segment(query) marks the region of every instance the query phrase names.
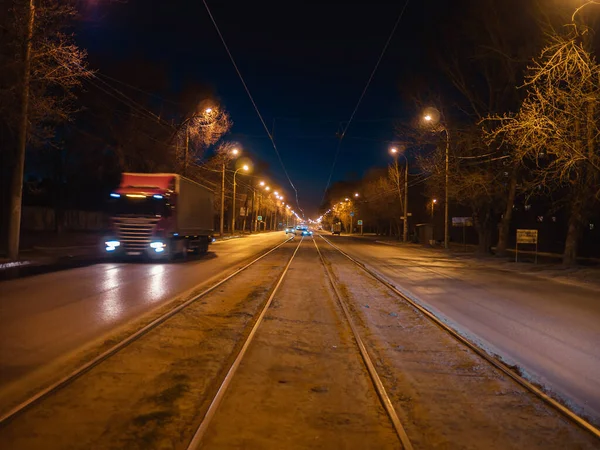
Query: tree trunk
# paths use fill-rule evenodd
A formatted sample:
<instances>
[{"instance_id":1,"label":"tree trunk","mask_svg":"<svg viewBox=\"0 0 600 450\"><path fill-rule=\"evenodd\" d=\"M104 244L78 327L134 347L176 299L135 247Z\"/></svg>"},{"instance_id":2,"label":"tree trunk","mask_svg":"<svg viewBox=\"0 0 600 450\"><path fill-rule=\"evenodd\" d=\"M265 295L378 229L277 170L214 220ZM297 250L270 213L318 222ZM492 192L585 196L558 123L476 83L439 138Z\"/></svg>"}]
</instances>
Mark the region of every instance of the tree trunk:
<instances>
[{"instance_id":1,"label":"tree trunk","mask_svg":"<svg viewBox=\"0 0 600 450\"><path fill-rule=\"evenodd\" d=\"M568 227L563 256L563 266L569 267L576 264L577 252L581 228L582 219L581 214L581 206L579 202L574 202L569 219Z\"/></svg>"},{"instance_id":2,"label":"tree trunk","mask_svg":"<svg viewBox=\"0 0 600 450\"><path fill-rule=\"evenodd\" d=\"M474 225L478 234L478 239L477 254L482 255L487 255L491 254L492 232L494 223L492 219L491 211L487 210L475 212L474 217L475 221Z\"/></svg>"},{"instance_id":3,"label":"tree trunk","mask_svg":"<svg viewBox=\"0 0 600 450\"><path fill-rule=\"evenodd\" d=\"M483 227L478 227L477 231L478 233L478 242L477 253L481 255L487 255L491 254L492 236L492 232L491 227L487 226Z\"/></svg>"},{"instance_id":4,"label":"tree trunk","mask_svg":"<svg viewBox=\"0 0 600 450\"><path fill-rule=\"evenodd\" d=\"M507 247L508 243L511 219L512 219L513 209L516 195L517 179L518 172L516 168L512 172L509 187L505 211L500 224L498 240L496 248L496 252L497 256L504 257L507 253Z\"/></svg>"},{"instance_id":5,"label":"tree trunk","mask_svg":"<svg viewBox=\"0 0 600 450\"><path fill-rule=\"evenodd\" d=\"M17 260L19 256L20 232L22 209L22 203L25 157L28 134L28 116L29 98L30 78L31 48L35 16L35 5L33 0L29 0L27 23L27 29L23 49L23 55L21 79L20 112L18 134L18 146L15 155L15 159L12 177L10 200L10 212L8 228L8 257L12 260Z\"/></svg>"}]
</instances>

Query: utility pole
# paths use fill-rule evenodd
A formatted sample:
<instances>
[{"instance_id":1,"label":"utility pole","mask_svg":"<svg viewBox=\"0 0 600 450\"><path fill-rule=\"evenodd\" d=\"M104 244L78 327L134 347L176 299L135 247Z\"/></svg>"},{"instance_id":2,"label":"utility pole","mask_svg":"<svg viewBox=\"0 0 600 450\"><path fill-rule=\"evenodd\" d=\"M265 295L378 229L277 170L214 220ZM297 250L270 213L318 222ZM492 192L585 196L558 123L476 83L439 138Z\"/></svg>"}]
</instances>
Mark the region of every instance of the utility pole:
<instances>
[{"instance_id":1,"label":"utility pole","mask_svg":"<svg viewBox=\"0 0 600 450\"><path fill-rule=\"evenodd\" d=\"M446 132L446 141L445 164L445 206L444 245L445 249L449 249L449 183L449 151L450 141L448 129L447 124L443 124Z\"/></svg>"},{"instance_id":2,"label":"utility pole","mask_svg":"<svg viewBox=\"0 0 600 450\"><path fill-rule=\"evenodd\" d=\"M220 224L220 235L221 239L223 238L224 230L224 210L225 192L224 194L225 186L225 172L226 164L227 163L223 162L222 167L222 178L221 193L221 197Z\"/></svg>"},{"instance_id":3,"label":"utility pole","mask_svg":"<svg viewBox=\"0 0 600 450\"><path fill-rule=\"evenodd\" d=\"M234 234L235 230L236 210L236 179L235 174L236 176L237 172L238 171L234 172L233 183L233 190L232 207L233 205L232 211L231 232L232 236Z\"/></svg>"},{"instance_id":4,"label":"utility pole","mask_svg":"<svg viewBox=\"0 0 600 450\"><path fill-rule=\"evenodd\" d=\"M35 7L34 0L29 0L29 4L27 10L27 28L23 50L23 61L21 77L22 81L21 98L21 108L19 121L18 138L15 165L13 171L11 188L10 209L8 236L8 255L11 260L17 260L19 255L20 229L22 210L22 201L25 159L26 148L28 133L28 118L31 58L32 39L35 16Z\"/></svg>"},{"instance_id":5,"label":"utility pole","mask_svg":"<svg viewBox=\"0 0 600 450\"><path fill-rule=\"evenodd\" d=\"M184 159L183 176L187 176L188 161L189 149L189 126L186 126L186 137L185 148Z\"/></svg>"},{"instance_id":6,"label":"utility pole","mask_svg":"<svg viewBox=\"0 0 600 450\"><path fill-rule=\"evenodd\" d=\"M405 169L405 180L404 193L405 197L404 204L404 215L403 242L408 242L408 161L405 157L406 162Z\"/></svg>"}]
</instances>

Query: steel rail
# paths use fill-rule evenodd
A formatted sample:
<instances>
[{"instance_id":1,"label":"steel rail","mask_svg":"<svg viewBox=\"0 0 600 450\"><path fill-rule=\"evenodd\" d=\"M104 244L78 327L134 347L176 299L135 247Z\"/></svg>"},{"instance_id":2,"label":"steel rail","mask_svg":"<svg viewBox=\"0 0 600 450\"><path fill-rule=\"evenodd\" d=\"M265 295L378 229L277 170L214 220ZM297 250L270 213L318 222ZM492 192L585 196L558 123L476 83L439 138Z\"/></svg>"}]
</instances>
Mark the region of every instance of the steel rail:
<instances>
[{"instance_id":1,"label":"steel rail","mask_svg":"<svg viewBox=\"0 0 600 450\"><path fill-rule=\"evenodd\" d=\"M589 422L554 399L530 382L516 373L508 366L502 362L492 357L479 347L461 335L424 307L410 298L400 291L392 284L361 262L349 255L327 239L321 235L318 235L327 243L377 281L384 285L404 301L408 303L422 313L436 325L473 351L482 358L536 396L576 424L600 439L600 430Z\"/></svg>"},{"instance_id":2,"label":"steel rail","mask_svg":"<svg viewBox=\"0 0 600 450\"><path fill-rule=\"evenodd\" d=\"M233 278L270 254L294 238L289 238L259 256L219 281L162 315L89 361L75 369L54 383L43 389L11 409L0 417L0 426L4 425L8 421L54 392L69 384L73 381L99 364L128 346L170 318Z\"/></svg>"},{"instance_id":3,"label":"steel rail","mask_svg":"<svg viewBox=\"0 0 600 450\"><path fill-rule=\"evenodd\" d=\"M369 355L366 347L353 321L349 310L334 280L333 274L327 265L323 256L314 238L313 242L316 248L330 283L335 293L339 304L351 329L352 333L368 372L382 404L388 415L396 432L404 450L413 450L413 447L407 434L398 416L390 398Z\"/></svg>"},{"instance_id":4,"label":"steel rail","mask_svg":"<svg viewBox=\"0 0 600 450\"><path fill-rule=\"evenodd\" d=\"M194 450L199 448L207 430L219 407L230 384L255 335L263 320L288 271L288 270L296 255L303 241L302 237L280 276L268 299L265 303L262 310L259 315L236 357L226 374L210 404L201 422L187 447L187 450Z\"/></svg>"}]
</instances>

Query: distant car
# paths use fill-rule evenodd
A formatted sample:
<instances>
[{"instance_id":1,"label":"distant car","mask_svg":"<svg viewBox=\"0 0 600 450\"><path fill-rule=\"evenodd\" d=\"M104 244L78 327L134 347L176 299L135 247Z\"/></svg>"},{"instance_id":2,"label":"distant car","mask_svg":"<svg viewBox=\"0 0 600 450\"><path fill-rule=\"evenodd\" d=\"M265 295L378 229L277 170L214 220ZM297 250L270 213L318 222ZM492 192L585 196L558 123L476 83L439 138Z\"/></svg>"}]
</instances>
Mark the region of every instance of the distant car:
<instances>
[{"instance_id":1,"label":"distant car","mask_svg":"<svg viewBox=\"0 0 600 450\"><path fill-rule=\"evenodd\" d=\"M292 226L290 227L286 227L285 230L286 235L289 234L296 234L296 229Z\"/></svg>"},{"instance_id":2,"label":"distant car","mask_svg":"<svg viewBox=\"0 0 600 450\"><path fill-rule=\"evenodd\" d=\"M296 233L301 235L302 236L312 236L313 234L314 233L305 226L297 226L296 229Z\"/></svg>"},{"instance_id":3,"label":"distant car","mask_svg":"<svg viewBox=\"0 0 600 450\"><path fill-rule=\"evenodd\" d=\"M341 223L338 222L338 223L333 224L332 229L332 235L341 235Z\"/></svg>"}]
</instances>

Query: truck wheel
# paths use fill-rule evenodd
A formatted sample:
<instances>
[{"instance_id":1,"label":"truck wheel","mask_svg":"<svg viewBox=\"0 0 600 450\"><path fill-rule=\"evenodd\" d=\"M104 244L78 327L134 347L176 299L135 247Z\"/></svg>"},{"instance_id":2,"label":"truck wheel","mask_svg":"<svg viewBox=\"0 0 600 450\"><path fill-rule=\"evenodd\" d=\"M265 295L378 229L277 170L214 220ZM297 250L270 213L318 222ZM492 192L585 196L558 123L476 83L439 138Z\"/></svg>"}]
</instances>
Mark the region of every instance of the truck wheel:
<instances>
[{"instance_id":1,"label":"truck wheel","mask_svg":"<svg viewBox=\"0 0 600 450\"><path fill-rule=\"evenodd\" d=\"M189 251L189 244L187 240L184 240L182 244L182 250L180 254L183 261L187 260Z\"/></svg>"}]
</instances>

